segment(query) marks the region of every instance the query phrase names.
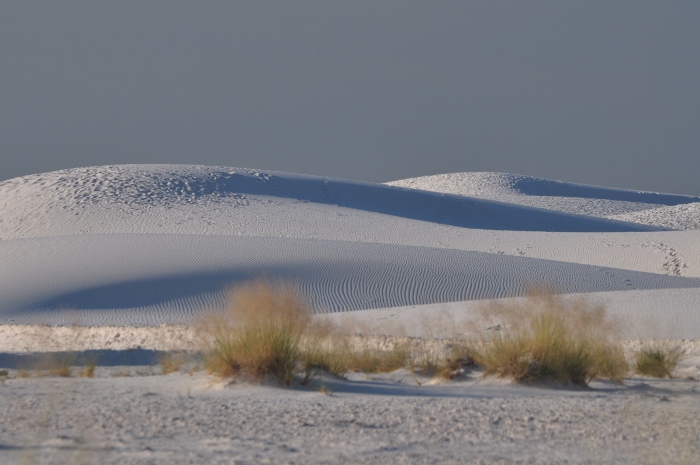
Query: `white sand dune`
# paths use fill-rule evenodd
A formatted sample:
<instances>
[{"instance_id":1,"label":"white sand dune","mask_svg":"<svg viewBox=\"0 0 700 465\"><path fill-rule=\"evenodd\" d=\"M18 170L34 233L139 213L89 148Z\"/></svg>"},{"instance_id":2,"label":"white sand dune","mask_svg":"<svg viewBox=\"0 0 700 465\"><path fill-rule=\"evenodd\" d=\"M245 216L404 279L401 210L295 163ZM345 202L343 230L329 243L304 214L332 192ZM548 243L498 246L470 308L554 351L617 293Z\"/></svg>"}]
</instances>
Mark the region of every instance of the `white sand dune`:
<instances>
[{"instance_id":1,"label":"white sand dune","mask_svg":"<svg viewBox=\"0 0 700 465\"><path fill-rule=\"evenodd\" d=\"M607 218L650 225L663 225L672 229L687 230L695 230L700 229L700 202L694 202L694 203L666 206L625 213L616 214L607 216Z\"/></svg>"},{"instance_id":2,"label":"white sand dune","mask_svg":"<svg viewBox=\"0 0 700 465\"><path fill-rule=\"evenodd\" d=\"M563 299L576 303L583 299L586 304L599 306L606 309L609 316L619 324L619 336L629 340L670 339L697 340L700 326L700 288L667 288L656 289L594 292L562 295ZM384 308L329 314L321 316L340 325L360 328L364 333L375 334L396 333L412 337L474 336L478 338L484 329L502 323L487 317L492 304L511 306L527 303L522 296L495 300L477 300ZM700 365L695 366L700 370Z\"/></svg>"},{"instance_id":3,"label":"white sand dune","mask_svg":"<svg viewBox=\"0 0 700 465\"><path fill-rule=\"evenodd\" d=\"M668 209L664 208L655 214L647 214L646 211L656 209L662 206L680 206L700 201L699 197L628 190L579 184L504 173L482 172L453 173L406 179L386 183L388 185L482 198L520 205L530 206L568 213L581 214L604 218L610 218L672 229L700 229L700 209L696 206Z\"/></svg>"},{"instance_id":4,"label":"white sand dune","mask_svg":"<svg viewBox=\"0 0 700 465\"><path fill-rule=\"evenodd\" d=\"M469 228L497 230L591 232L638 231L664 229L524 207L457 195L447 195L375 184L293 174L218 167L163 165L126 165L122 166L75 169L22 177L0 183L0 239L8 239L75 234L123 233L256 234L264 230L278 235L281 222L290 230L325 228L329 219L338 224L333 229L353 229L353 221L342 221L349 209L371 215L373 221L381 221L384 216Z\"/></svg>"},{"instance_id":5,"label":"white sand dune","mask_svg":"<svg viewBox=\"0 0 700 465\"><path fill-rule=\"evenodd\" d=\"M393 181L385 184L431 191L450 193L467 196L484 197L496 197L500 195L511 195L568 197L594 199L603 199L636 203L674 205L698 201L700 198L690 196L639 191L581 184L567 182L514 174L490 172L466 172L462 173L450 173Z\"/></svg>"},{"instance_id":6,"label":"white sand dune","mask_svg":"<svg viewBox=\"0 0 700 465\"><path fill-rule=\"evenodd\" d=\"M140 325L188 323L204 310L224 306L229 283L252 279L263 275L298 282L316 311L320 313L518 296L539 285L548 285L561 292L574 293L645 289L700 287L700 279L481 252L356 242L227 236L165 235L142 235L130 234L51 237L0 242L0 252L5 258L4 290L0 297L0 322L18 323Z\"/></svg>"},{"instance_id":7,"label":"white sand dune","mask_svg":"<svg viewBox=\"0 0 700 465\"><path fill-rule=\"evenodd\" d=\"M261 276L280 277L298 282L317 312L342 312L521 296L532 286L547 285L568 294L700 288L700 230L671 231L677 209L697 205L698 198L586 186L496 173L460 173L394 182L402 187L292 174L232 168L176 165L124 165L66 170L12 179L0 184L0 323L28 323L108 325L153 325L190 322L203 312L223 306L228 284ZM676 303L685 309L673 322L694 321L691 298ZM643 212L655 212L648 224L634 223ZM605 217L624 214L625 222ZM406 188L418 187L447 193Z\"/></svg>"}]
</instances>

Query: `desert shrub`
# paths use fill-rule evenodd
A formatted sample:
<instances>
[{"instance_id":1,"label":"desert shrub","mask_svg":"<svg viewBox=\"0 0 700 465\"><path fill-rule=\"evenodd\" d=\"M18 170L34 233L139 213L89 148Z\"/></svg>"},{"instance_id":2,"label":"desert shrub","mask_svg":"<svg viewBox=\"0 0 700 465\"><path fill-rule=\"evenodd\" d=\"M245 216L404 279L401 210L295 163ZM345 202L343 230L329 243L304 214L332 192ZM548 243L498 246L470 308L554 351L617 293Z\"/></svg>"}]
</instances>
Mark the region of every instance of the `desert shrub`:
<instances>
[{"instance_id":1,"label":"desert shrub","mask_svg":"<svg viewBox=\"0 0 700 465\"><path fill-rule=\"evenodd\" d=\"M309 308L297 289L287 282L258 280L252 282L234 287L230 292L230 302L225 312L207 316L199 326L211 346L205 358L205 367L211 373L224 377L237 377L258 382L269 376L276 378L281 383L290 384L297 373L301 375L302 384L320 370L341 376L351 372L375 373L392 371L406 366L411 355L408 344L395 342L386 347L377 347L329 323L311 321Z\"/></svg>"},{"instance_id":2,"label":"desert shrub","mask_svg":"<svg viewBox=\"0 0 700 465\"><path fill-rule=\"evenodd\" d=\"M445 379L451 379L475 364L471 349L461 341L450 344L447 350L426 348L420 349L412 346L411 341L405 338L382 338L352 335L336 327L325 331L322 337L307 338L302 350L302 359L307 375L316 370L322 370L341 376L350 373L384 373L406 368L419 375Z\"/></svg>"},{"instance_id":3,"label":"desert shrub","mask_svg":"<svg viewBox=\"0 0 700 465\"><path fill-rule=\"evenodd\" d=\"M231 289L229 305L225 313L209 316L201 325L213 345L205 361L206 369L223 377L242 376L254 381L260 381L269 376L276 378L280 383L291 384L295 366L301 354L301 341L310 319L310 313L304 300L292 286L285 283L259 280L238 286Z\"/></svg>"},{"instance_id":4,"label":"desert shrub","mask_svg":"<svg viewBox=\"0 0 700 465\"><path fill-rule=\"evenodd\" d=\"M390 349L354 348L344 345L338 344L319 351L305 352L301 358L307 379L319 370L325 371L342 377L348 373L377 373L390 372L407 366L410 352L400 344Z\"/></svg>"},{"instance_id":5,"label":"desert shrub","mask_svg":"<svg viewBox=\"0 0 700 465\"><path fill-rule=\"evenodd\" d=\"M161 366L161 374L165 375L179 371L186 362L186 358L185 354L175 351L177 352L164 352L158 357L158 361Z\"/></svg>"},{"instance_id":6,"label":"desert shrub","mask_svg":"<svg viewBox=\"0 0 700 465\"><path fill-rule=\"evenodd\" d=\"M224 312L208 315L199 326L209 347L204 360L206 370L223 378L233 377L259 382L268 377L272 377L285 384L290 384L297 375L303 385L320 370L340 376L355 372L373 373L388 372L407 367L420 375L450 379L463 372L465 368L474 366L476 356L473 350L463 343L453 343L446 352L439 350L435 352L416 350L406 338L378 338L357 336L348 328L337 327L326 320L312 320L306 302L294 286L280 281L257 280L231 288L229 305ZM483 358L493 357L490 352L484 352ZM165 362L162 370L167 371Z\"/></svg>"},{"instance_id":7,"label":"desert shrub","mask_svg":"<svg viewBox=\"0 0 700 465\"><path fill-rule=\"evenodd\" d=\"M476 357L477 362L485 368L486 374L512 378L519 382L541 382L552 379L564 384L570 383L585 386L593 379L602 377L620 381L627 373L628 367L621 347L611 339L613 326L606 316L603 308L581 301L566 300L562 297L543 293L533 293L519 304L510 306L493 303L491 309L502 323L500 331L495 331L483 341Z\"/></svg>"},{"instance_id":8,"label":"desert shrub","mask_svg":"<svg viewBox=\"0 0 700 465\"><path fill-rule=\"evenodd\" d=\"M347 363L350 344L348 336L339 332L335 326L327 322L315 322L307 326L299 352L300 365L304 373L304 383L319 370L341 376L347 372Z\"/></svg>"},{"instance_id":9,"label":"desert shrub","mask_svg":"<svg viewBox=\"0 0 700 465\"><path fill-rule=\"evenodd\" d=\"M94 371L97 366L99 358L96 354L92 356L88 356L83 359L84 367L82 372L82 376L90 378L94 377Z\"/></svg>"},{"instance_id":10,"label":"desert shrub","mask_svg":"<svg viewBox=\"0 0 700 465\"><path fill-rule=\"evenodd\" d=\"M355 372L373 373L390 372L406 366L410 358L410 350L408 344L394 341L387 347L378 347L366 338L359 337L333 325L326 323L319 326L315 324L310 326L303 342L300 353L300 361L304 371L306 380L316 372L320 370L340 376Z\"/></svg>"},{"instance_id":11,"label":"desert shrub","mask_svg":"<svg viewBox=\"0 0 700 465\"><path fill-rule=\"evenodd\" d=\"M457 344L453 344L445 361L440 372L438 372L439 376L445 379L451 379L455 377L455 375L462 371L476 367L475 351L471 346L462 342Z\"/></svg>"},{"instance_id":12,"label":"desert shrub","mask_svg":"<svg viewBox=\"0 0 700 465\"><path fill-rule=\"evenodd\" d=\"M429 376L433 378L447 380L453 379L461 374L466 370L476 366L476 362L473 355L475 351L464 341L457 341L450 344L446 353L438 352L427 350L413 357L410 363L410 367L413 372L422 376Z\"/></svg>"},{"instance_id":13,"label":"desert shrub","mask_svg":"<svg viewBox=\"0 0 700 465\"><path fill-rule=\"evenodd\" d=\"M375 373L390 372L405 367L407 364L411 355L410 351L406 345L402 344L395 344L389 349L378 349L365 347L359 349L351 350L347 358L345 372L351 372Z\"/></svg>"},{"instance_id":14,"label":"desert shrub","mask_svg":"<svg viewBox=\"0 0 700 465\"><path fill-rule=\"evenodd\" d=\"M682 359L684 352L678 347L670 347L660 344L655 344L650 346L644 347L636 353L634 364L634 372L640 375L661 378L673 378L673 373L678 363Z\"/></svg>"},{"instance_id":15,"label":"desert shrub","mask_svg":"<svg viewBox=\"0 0 700 465\"><path fill-rule=\"evenodd\" d=\"M37 360L35 366L37 373L42 376L50 376L71 377L71 367L74 363L76 359L75 354L68 352L64 353L53 353L47 354Z\"/></svg>"},{"instance_id":16,"label":"desert shrub","mask_svg":"<svg viewBox=\"0 0 700 465\"><path fill-rule=\"evenodd\" d=\"M64 356L60 357L57 357L53 366L49 369L49 373L54 376L69 377L71 376L71 366L73 363L74 358L71 356Z\"/></svg>"}]
</instances>

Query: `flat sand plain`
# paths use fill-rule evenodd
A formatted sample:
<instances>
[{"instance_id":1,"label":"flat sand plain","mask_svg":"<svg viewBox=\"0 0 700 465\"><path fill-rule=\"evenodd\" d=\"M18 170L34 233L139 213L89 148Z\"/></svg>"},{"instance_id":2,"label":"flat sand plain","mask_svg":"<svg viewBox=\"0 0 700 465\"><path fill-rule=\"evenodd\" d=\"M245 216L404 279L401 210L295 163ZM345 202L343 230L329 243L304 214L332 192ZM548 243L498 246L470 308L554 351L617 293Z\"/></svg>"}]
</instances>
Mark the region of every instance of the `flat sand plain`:
<instances>
[{"instance_id":1,"label":"flat sand plain","mask_svg":"<svg viewBox=\"0 0 700 465\"><path fill-rule=\"evenodd\" d=\"M363 463L565 463L694 464L700 459L700 340L663 341L668 346L682 347L685 355L670 381L632 376L619 383L595 380L588 388L554 385L518 385L470 370L450 381L432 379L403 369L379 375L352 373L343 378L318 372L308 385L279 386L274 380L257 385L214 378L201 369L201 341L190 327L169 326L138 328L69 328L1 326L0 335L4 341L18 340L18 335L44 337L47 345L25 345L22 352L0 354L0 365L9 367L0 388L0 463L91 464L148 464ZM70 349L75 361L71 377L48 376L35 368L48 358L67 353ZM444 350L451 341L403 337L416 350ZM180 357L182 365L174 373L162 374L164 356ZM82 377L85 359L101 357L92 378ZM628 358L650 340L623 341ZM369 338L380 347L396 338L375 336ZM54 349L39 354L36 348Z\"/></svg>"},{"instance_id":2,"label":"flat sand plain","mask_svg":"<svg viewBox=\"0 0 700 465\"><path fill-rule=\"evenodd\" d=\"M379 376L353 375L346 380L320 374L310 385L285 388L273 385L256 386L218 382L200 371L158 375L159 367L137 366L98 367L94 378L32 378L6 380L0 388L0 463L91 464L159 464L354 463L361 464L406 463L485 463L583 464L602 463L657 464L695 464L700 460L700 382L686 379L662 380L631 378L622 383L594 382L589 389L514 385L499 380L483 379L477 371L449 383L433 385L403 370Z\"/></svg>"}]
</instances>

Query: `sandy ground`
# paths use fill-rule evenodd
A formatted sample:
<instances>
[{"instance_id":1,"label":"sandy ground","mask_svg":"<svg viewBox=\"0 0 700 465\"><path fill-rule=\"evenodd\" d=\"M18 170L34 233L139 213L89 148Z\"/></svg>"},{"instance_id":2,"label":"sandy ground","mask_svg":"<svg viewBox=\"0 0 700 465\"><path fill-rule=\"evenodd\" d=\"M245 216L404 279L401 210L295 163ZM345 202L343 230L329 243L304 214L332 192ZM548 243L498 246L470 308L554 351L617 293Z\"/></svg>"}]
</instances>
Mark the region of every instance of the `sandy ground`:
<instances>
[{"instance_id":1,"label":"sandy ground","mask_svg":"<svg viewBox=\"0 0 700 465\"><path fill-rule=\"evenodd\" d=\"M394 463L565 463L696 464L700 455L700 340L666 341L683 348L686 354L672 381L633 377L621 384L599 381L592 383L590 389L516 385L472 371L455 380L441 383L403 370L383 375L352 374L345 379L319 373L308 386L281 387L272 382L262 386L224 382L210 377L199 368L200 360L191 351L182 355L189 360L177 372L163 376L160 360L174 349L195 349L201 346L193 330L182 327L130 328L21 327L0 326L0 368L6 368L0 389L0 464L121 464ZM31 369L32 363L61 354L55 350L72 350L77 364L95 353L101 357L93 378L80 377L83 367L74 365L72 378L43 376ZM14 351L7 347L13 331L19 335L35 334L34 343ZM440 346L444 341L411 339L416 347ZM624 341L628 355L647 341ZM374 338L380 346L387 338ZM113 341L107 350L105 341Z\"/></svg>"},{"instance_id":2,"label":"sandy ground","mask_svg":"<svg viewBox=\"0 0 700 465\"><path fill-rule=\"evenodd\" d=\"M114 350L120 351L136 349L158 350L162 351L181 350L189 351L202 349L202 342L193 327L184 325L171 325L136 327L122 326L106 326L100 327L78 326L18 325L0 325L0 353L55 352L65 351Z\"/></svg>"},{"instance_id":3,"label":"sandy ground","mask_svg":"<svg viewBox=\"0 0 700 465\"><path fill-rule=\"evenodd\" d=\"M405 371L374 378L358 375L349 380L328 377L315 379L314 386L287 388L273 386L223 385L200 372L192 374L149 375L145 367L140 376L115 376L120 368L98 369L97 378L34 378L6 380L0 388L0 464L30 463L54 464L162 464L351 463L374 464L397 463L566 463L695 464L700 460L700 382L689 380L628 379L623 385L599 382L587 389L515 386L496 380L482 380L477 373L444 385L420 385Z\"/></svg>"}]
</instances>

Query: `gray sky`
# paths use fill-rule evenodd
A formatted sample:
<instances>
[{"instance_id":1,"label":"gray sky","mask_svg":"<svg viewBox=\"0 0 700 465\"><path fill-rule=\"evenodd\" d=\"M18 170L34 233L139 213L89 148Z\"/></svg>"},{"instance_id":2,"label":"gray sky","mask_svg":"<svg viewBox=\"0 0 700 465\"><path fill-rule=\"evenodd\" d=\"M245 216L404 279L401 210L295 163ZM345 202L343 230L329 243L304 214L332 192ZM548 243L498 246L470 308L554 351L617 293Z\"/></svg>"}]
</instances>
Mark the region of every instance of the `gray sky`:
<instances>
[{"instance_id":1,"label":"gray sky","mask_svg":"<svg viewBox=\"0 0 700 465\"><path fill-rule=\"evenodd\" d=\"M70 167L122 163L193 163L258 168L379 181L456 171L499 171L610 186L700 195L700 1L409 1L161 1L59 1L3 0L0 4L0 179Z\"/></svg>"}]
</instances>

